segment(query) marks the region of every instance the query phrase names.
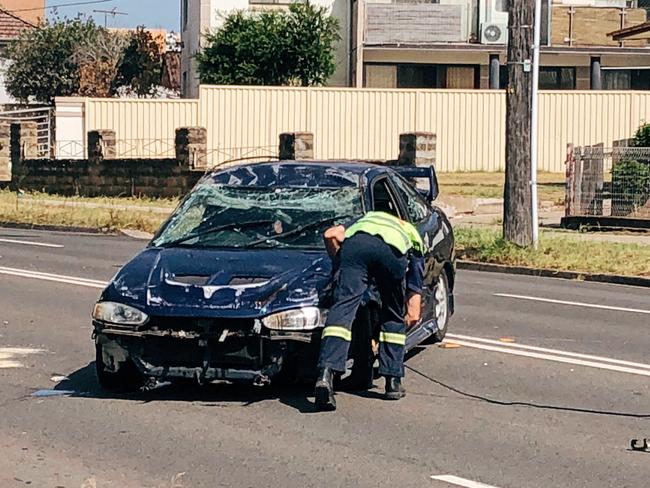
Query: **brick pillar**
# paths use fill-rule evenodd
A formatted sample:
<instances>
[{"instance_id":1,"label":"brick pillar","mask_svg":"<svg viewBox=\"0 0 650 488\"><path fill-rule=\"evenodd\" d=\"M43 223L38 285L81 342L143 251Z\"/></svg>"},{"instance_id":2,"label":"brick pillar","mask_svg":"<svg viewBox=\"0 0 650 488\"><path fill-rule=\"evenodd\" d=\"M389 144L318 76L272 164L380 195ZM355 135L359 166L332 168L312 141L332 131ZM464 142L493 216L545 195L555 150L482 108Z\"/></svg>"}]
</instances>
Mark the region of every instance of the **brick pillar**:
<instances>
[{"instance_id":1,"label":"brick pillar","mask_svg":"<svg viewBox=\"0 0 650 488\"><path fill-rule=\"evenodd\" d=\"M207 147L207 129L202 127L184 127L176 130L175 142L176 154L176 158L181 166L191 169L204 170L208 168Z\"/></svg>"},{"instance_id":2,"label":"brick pillar","mask_svg":"<svg viewBox=\"0 0 650 488\"><path fill-rule=\"evenodd\" d=\"M400 151L397 165L403 166L435 166L436 162L436 152L437 138L436 134L425 132L400 133Z\"/></svg>"},{"instance_id":3,"label":"brick pillar","mask_svg":"<svg viewBox=\"0 0 650 488\"><path fill-rule=\"evenodd\" d=\"M34 159L38 157L38 147L37 126L36 122L22 122L20 123L12 123L10 127L10 153L12 177L12 189L17 190L20 186L25 176L24 167L21 162L25 159Z\"/></svg>"},{"instance_id":4,"label":"brick pillar","mask_svg":"<svg viewBox=\"0 0 650 488\"><path fill-rule=\"evenodd\" d=\"M312 132L292 132L290 133L281 133L279 139L279 160L307 160L314 159L314 137Z\"/></svg>"},{"instance_id":5,"label":"brick pillar","mask_svg":"<svg viewBox=\"0 0 650 488\"><path fill-rule=\"evenodd\" d=\"M114 130L96 130L88 132L88 159L92 162L98 162L105 159L116 159L116 135Z\"/></svg>"},{"instance_id":6,"label":"brick pillar","mask_svg":"<svg viewBox=\"0 0 650 488\"><path fill-rule=\"evenodd\" d=\"M12 175L11 155L10 146L11 145L10 128L9 124L5 123L0 123L0 182L7 182L11 181Z\"/></svg>"}]
</instances>

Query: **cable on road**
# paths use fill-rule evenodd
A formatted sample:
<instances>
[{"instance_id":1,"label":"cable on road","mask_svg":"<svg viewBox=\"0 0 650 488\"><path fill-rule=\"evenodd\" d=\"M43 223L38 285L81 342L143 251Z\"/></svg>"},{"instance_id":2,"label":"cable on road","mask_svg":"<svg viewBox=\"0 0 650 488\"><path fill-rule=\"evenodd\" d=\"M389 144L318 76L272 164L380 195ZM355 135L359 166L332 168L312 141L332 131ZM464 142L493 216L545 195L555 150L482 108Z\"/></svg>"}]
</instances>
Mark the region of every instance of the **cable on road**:
<instances>
[{"instance_id":1,"label":"cable on road","mask_svg":"<svg viewBox=\"0 0 650 488\"><path fill-rule=\"evenodd\" d=\"M506 401L498 400L483 396L466 392L455 387L435 379L411 366L405 365L405 368L435 384L450 391L466 397L485 402L490 404L502 406L521 406L539 409L565 411L570 412L623 417L636 418L650 418L650 414L639 414L623 412L617 412L597 410L585 408L557 406L553 405L545 405L528 402L518 401Z\"/></svg>"}]
</instances>

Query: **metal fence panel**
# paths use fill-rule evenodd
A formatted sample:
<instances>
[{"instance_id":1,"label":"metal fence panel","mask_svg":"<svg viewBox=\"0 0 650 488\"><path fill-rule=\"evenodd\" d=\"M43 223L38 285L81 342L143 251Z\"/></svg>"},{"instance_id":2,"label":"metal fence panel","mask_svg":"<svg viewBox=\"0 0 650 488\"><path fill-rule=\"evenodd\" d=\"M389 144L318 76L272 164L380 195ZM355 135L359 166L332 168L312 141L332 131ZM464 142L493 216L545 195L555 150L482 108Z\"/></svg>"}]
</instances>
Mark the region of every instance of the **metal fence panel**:
<instances>
[{"instance_id":1,"label":"metal fence panel","mask_svg":"<svg viewBox=\"0 0 650 488\"><path fill-rule=\"evenodd\" d=\"M501 91L457 90L405 90L381 89L267 87L202 86L199 100L153 100L87 99L85 110L85 130L110 129L115 130L118 143L118 157L152 157L152 151L161 149L161 157L169 155L176 128L199 125L208 128L208 158L213 165L238 157L260 157L277 153L278 135L282 132L309 131L314 133L315 157L321 159L395 159L399 152L399 133L413 131L437 133L437 164L440 171L502 171L505 166L505 93ZM540 93L540 114L539 167L541 171L563 172L567 144L586 146L601 144L609 148L617 141L631 137L638 126L650 118L650 92L610 92L560 91ZM61 152L79 152L76 144L62 145ZM610 163L606 157L604 164L607 171Z\"/></svg>"},{"instance_id":2,"label":"metal fence panel","mask_svg":"<svg viewBox=\"0 0 650 488\"><path fill-rule=\"evenodd\" d=\"M175 138L176 129L182 127L195 126L199 124L199 109L197 100L149 100L127 99L87 99L85 110L86 131L105 129L115 130L118 149L117 157L122 158L155 157L166 157L174 153L169 149ZM156 147L162 150L160 154L154 155Z\"/></svg>"}]
</instances>

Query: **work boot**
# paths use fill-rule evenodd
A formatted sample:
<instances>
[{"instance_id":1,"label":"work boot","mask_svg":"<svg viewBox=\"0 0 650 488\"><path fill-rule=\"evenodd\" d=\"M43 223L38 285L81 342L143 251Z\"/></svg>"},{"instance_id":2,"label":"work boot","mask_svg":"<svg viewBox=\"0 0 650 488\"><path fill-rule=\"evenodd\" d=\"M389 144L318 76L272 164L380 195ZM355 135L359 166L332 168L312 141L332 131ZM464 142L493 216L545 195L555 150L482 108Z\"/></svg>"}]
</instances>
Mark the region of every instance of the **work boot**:
<instances>
[{"instance_id":1,"label":"work boot","mask_svg":"<svg viewBox=\"0 0 650 488\"><path fill-rule=\"evenodd\" d=\"M333 378L333 373L331 369L327 368L319 369L318 376L315 387L315 404L319 410L328 411L332 411L336 410L336 402L334 397Z\"/></svg>"},{"instance_id":2,"label":"work boot","mask_svg":"<svg viewBox=\"0 0 650 488\"><path fill-rule=\"evenodd\" d=\"M406 393L405 389L402 385L399 377L386 376L386 386L385 399L390 400L398 400L405 397Z\"/></svg>"}]
</instances>

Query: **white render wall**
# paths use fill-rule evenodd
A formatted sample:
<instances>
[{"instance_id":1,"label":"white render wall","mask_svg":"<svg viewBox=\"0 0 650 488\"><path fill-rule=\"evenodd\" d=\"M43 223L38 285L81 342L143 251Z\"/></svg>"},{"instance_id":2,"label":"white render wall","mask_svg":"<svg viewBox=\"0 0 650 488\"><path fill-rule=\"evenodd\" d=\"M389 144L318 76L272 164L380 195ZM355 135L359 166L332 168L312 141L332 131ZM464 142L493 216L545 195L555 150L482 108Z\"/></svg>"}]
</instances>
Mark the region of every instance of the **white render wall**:
<instances>
[{"instance_id":1,"label":"white render wall","mask_svg":"<svg viewBox=\"0 0 650 488\"><path fill-rule=\"evenodd\" d=\"M207 30L219 29L227 15L237 10L244 10L251 7L249 0L188 0L188 20L186 28L181 27L183 46L181 58L181 80L183 80L183 73L187 73L187 83L183 93L183 98L199 98L199 82L197 62L194 58L195 54L203 47L204 40L203 36ZM349 0L312 0L314 5L327 7L331 15L338 19L341 39L335 48L336 71L329 81L328 86L340 87L349 86L349 59L350 23Z\"/></svg>"}]
</instances>

